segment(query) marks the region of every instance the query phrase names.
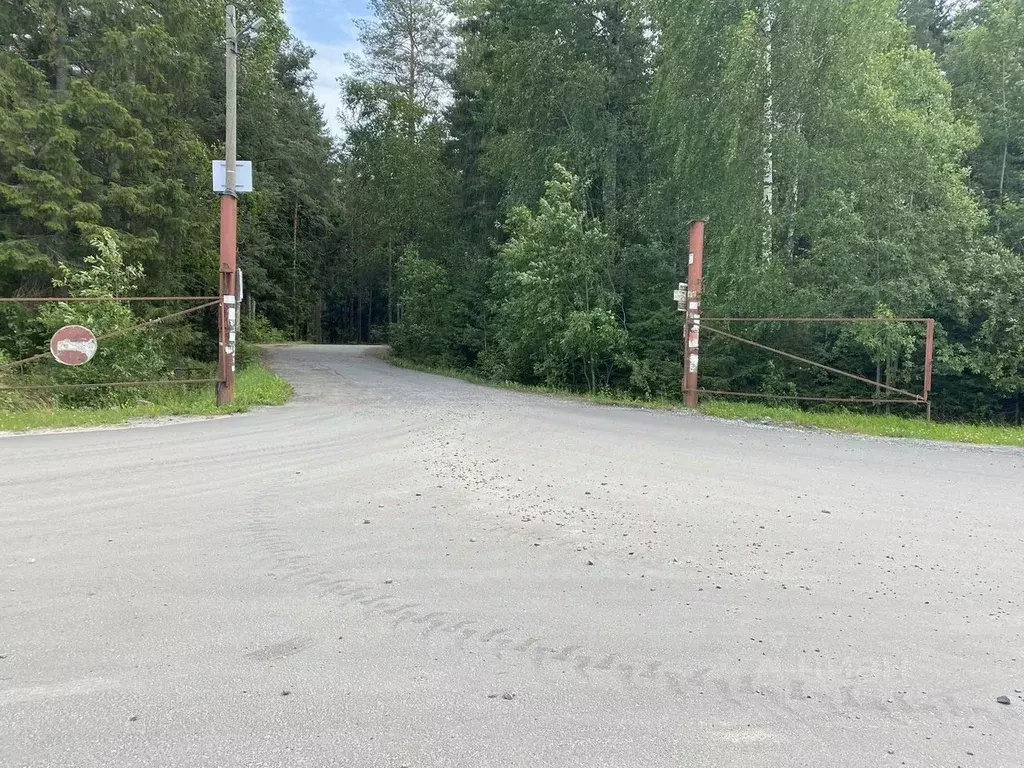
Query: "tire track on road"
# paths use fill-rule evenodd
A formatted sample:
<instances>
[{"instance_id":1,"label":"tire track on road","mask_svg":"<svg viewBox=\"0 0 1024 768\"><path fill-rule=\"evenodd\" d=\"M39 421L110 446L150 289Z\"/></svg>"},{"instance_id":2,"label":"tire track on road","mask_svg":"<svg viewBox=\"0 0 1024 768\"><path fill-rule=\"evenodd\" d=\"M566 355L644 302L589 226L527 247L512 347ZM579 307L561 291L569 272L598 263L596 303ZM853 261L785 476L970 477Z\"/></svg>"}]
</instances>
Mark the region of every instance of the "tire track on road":
<instances>
[{"instance_id":1,"label":"tire track on road","mask_svg":"<svg viewBox=\"0 0 1024 768\"><path fill-rule=\"evenodd\" d=\"M298 550L272 514L261 506L252 510L248 528L262 558L281 579L317 592L320 596L357 609L365 619L397 633L412 627L412 638L425 643L439 639L462 651L485 652L502 661L512 656L542 672L553 668L570 673L587 685L621 685L625 689L659 690L683 698L711 697L736 709L736 716L765 716L768 703L771 715L802 719L819 717L823 710L857 719L868 718L925 724L928 718L943 717L992 719L985 709L960 705L949 695L939 699L940 704L911 701L905 693L896 692L886 698L859 693L852 684L840 685L830 693L816 686L810 695L807 681L790 676L780 685L757 683L751 674L734 679L711 675L709 666L678 670L662 659L602 652L575 642L562 645L545 640L541 633L528 634L461 615L456 611L404 600L401 595L324 568L316 560Z\"/></svg>"}]
</instances>

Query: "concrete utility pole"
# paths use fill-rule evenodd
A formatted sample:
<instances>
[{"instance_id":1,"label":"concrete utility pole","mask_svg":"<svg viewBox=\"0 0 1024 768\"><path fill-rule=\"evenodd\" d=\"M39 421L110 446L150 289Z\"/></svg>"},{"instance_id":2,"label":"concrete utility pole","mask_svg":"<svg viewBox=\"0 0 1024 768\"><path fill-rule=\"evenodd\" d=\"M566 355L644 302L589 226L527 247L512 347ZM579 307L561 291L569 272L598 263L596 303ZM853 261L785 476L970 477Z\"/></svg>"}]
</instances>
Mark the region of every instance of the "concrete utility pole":
<instances>
[{"instance_id":1,"label":"concrete utility pole","mask_svg":"<svg viewBox=\"0 0 1024 768\"><path fill-rule=\"evenodd\" d=\"M229 405L233 402L235 393L235 354L237 321L236 290L237 256L237 201L236 178L237 146L237 72L238 44L235 6L229 3L226 10L226 101L225 190L221 197L220 248L220 291L222 298L219 327L219 382L217 390L217 405Z\"/></svg>"}]
</instances>

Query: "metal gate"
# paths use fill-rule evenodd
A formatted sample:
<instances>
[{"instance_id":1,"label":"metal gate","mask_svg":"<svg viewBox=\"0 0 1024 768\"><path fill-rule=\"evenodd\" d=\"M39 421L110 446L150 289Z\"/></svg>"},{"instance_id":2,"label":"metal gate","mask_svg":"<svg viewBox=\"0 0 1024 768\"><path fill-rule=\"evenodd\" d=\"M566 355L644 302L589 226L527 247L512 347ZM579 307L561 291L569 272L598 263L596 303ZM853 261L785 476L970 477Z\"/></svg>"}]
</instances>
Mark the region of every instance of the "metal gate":
<instances>
[{"instance_id":1,"label":"metal gate","mask_svg":"<svg viewBox=\"0 0 1024 768\"><path fill-rule=\"evenodd\" d=\"M175 302L198 304L189 308L151 319L95 337L97 343L139 331L168 321L186 316L214 307L222 307L219 316L223 316L225 301L223 297L178 297L37 297L0 298L0 303L31 304L56 303L99 303L103 302L132 303ZM171 386L213 384L221 386L224 376L216 378L193 378L154 380L138 380L79 383L0 386L0 392L35 391L52 391L97 388L126 388L144 386ZM19 368L51 358L51 351L47 350L18 360L0 364L0 371Z\"/></svg>"},{"instance_id":2,"label":"metal gate","mask_svg":"<svg viewBox=\"0 0 1024 768\"><path fill-rule=\"evenodd\" d=\"M683 396L688 406L697 407L701 395L711 395L831 403L868 404L911 404L925 407L927 420L931 421L931 398L934 354L935 320L930 318L870 317L725 317L701 316L701 305L703 274L704 221L695 221L691 227L688 283L680 285L676 295L680 310L686 313L683 341L684 351ZM920 394L876 381L851 371L842 370L732 333L705 323L753 324L766 322L785 323L834 324L862 323L869 324L913 323L925 325L924 383ZM869 385L896 397L824 397L797 395L782 395L699 388L700 335L702 328L707 332L806 365Z\"/></svg>"}]
</instances>

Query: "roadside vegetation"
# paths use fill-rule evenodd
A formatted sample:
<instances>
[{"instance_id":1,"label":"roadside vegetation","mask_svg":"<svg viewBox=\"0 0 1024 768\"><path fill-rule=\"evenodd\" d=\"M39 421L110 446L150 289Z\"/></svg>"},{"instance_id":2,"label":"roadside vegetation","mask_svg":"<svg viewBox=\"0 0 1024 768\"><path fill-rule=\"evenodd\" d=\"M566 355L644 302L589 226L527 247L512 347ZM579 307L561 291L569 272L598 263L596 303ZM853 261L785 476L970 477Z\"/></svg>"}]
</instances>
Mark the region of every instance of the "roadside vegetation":
<instances>
[{"instance_id":1,"label":"roadside vegetation","mask_svg":"<svg viewBox=\"0 0 1024 768\"><path fill-rule=\"evenodd\" d=\"M808 427L839 432L889 438L908 438L974 444L1024 447L1024 428L1009 426L927 421L922 418L852 412L847 410L804 410L788 407L738 402L712 401L701 404L702 412L719 418L770 422L785 425Z\"/></svg>"},{"instance_id":2,"label":"roadside vegetation","mask_svg":"<svg viewBox=\"0 0 1024 768\"><path fill-rule=\"evenodd\" d=\"M110 230L99 229L90 240L94 253L84 258L84 268L76 270L63 264L52 284L72 297L97 299L86 303L66 302L46 303L19 314L21 356L45 348L48 336L63 325L82 324L99 334L122 333L100 343L94 359L80 367L65 368L46 356L23 365L15 365L0 352L0 387L42 387L38 389L0 390L0 432L116 424L138 419L173 416L210 416L247 411L252 406L282 404L292 396L290 385L261 364L258 349L251 340L278 339L281 335L259 319L246 329L237 354L236 402L230 407L216 407L213 385L148 386L144 381L216 378L216 364L204 358L204 347L213 344L199 328L185 324L172 325L158 324L131 330L148 319L128 303L116 301L112 297L135 295L144 276L141 266L125 264L117 237ZM76 388L80 385L116 381L140 381L139 386ZM71 389L46 388L73 385Z\"/></svg>"},{"instance_id":3,"label":"roadside vegetation","mask_svg":"<svg viewBox=\"0 0 1024 768\"><path fill-rule=\"evenodd\" d=\"M784 406L719 400L704 400L700 407L700 413L718 418L800 427L886 438L905 438L984 445L1024 447L1024 428L1001 425L929 422L924 419L905 416L862 413L842 409L806 410ZM602 405L648 409L679 411L684 408L678 399L639 399L606 390L590 393L491 379L469 371L428 366L391 355L386 360L397 367L459 379L475 384Z\"/></svg>"},{"instance_id":4,"label":"roadside vegetation","mask_svg":"<svg viewBox=\"0 0 1024 768\"><path fill-rule=\"evenodd\" d=\"M292 397L292 387L285 381L258 362L239 372L236 381L236 398L233 405L226 407L216 407L213 384L200 388L160 388L144 389L128 404L122 406L92 407L65 407L41 404L17 410L0 410L0 432L19 432L33 430L100 426L122 424L139 420L167 417L211 417L245 412L254 407L282 405Z\"/></svg>"}]
</instances>

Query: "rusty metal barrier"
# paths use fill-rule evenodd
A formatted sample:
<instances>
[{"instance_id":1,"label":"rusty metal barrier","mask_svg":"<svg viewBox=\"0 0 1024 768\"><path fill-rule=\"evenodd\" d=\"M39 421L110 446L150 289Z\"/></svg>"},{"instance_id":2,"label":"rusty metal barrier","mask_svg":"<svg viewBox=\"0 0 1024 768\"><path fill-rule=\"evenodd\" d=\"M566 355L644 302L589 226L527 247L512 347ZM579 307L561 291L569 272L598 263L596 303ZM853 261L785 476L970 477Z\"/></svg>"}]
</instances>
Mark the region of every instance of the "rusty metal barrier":
<instances>
[{"instance_id":1,"label":"rusty metal barrier","mask_svg":"<svg viewBox=\"0 0 1024 768\"><path fill-rule=\"evenodd\" d=\"M848 317L725 317L703 316L701 307L704 275L705 220L695 220L690 227L687 283L680 283L675 295L679 311L685 313L682 342L683 372L681 384L683 399L689 407L697 407L701 395L717 395L734 397L776 399L796 401L867 404L900 403L926 406L927 419L931 421L931 399L934 352L935 320L930 318ZM850 371L845 371L705 324L709 322L746 323L809 323L818 324L841 323L919 323L926 324L924 382L921 394L890 386ZM867 384L901 397L846 398L793 395L771 395L763 393L705 389L699 388L700 340L702 328L710 333L846 378Z\"/></svg>"},{"instance_id":2,"label":"rusty metal barrier","mask_svg":"<svg viewBox=\"0 0 1024 768\"><path fill-rule=\"evenodd\" d=\"M189 315L224 303L221 297L198 297L178 296L174 297L30 297L0 298L0 303L37 304L41 303L120 302L162 302L169 301L188 302L195 301L204 302L199 305L148 320L96 337L96 341L104 341L131 333L174 319ZM62 384L0 386L0 392L11 391L38 391L95 388L118 388L142 386L170 386L211 384L219 384L221 379L197 378L198 379L147 380ZM17 367L50 357L51 352L47 351L18 360L0 364L0 371Z\"/></svg>"},{"instance_id":3,"label":"rusty metal barrier","mask_svg":"<svg viewBox=\"0 0 1024 768\"><path fill-rule=\"evenodd\" d=\"M933 372L935 320L930 318L886 318L870 317L848 318L806 317L702 317L704 322L728 322L751 323L777 322L826 324L859 323L918 323L926 325L925 343L924 383L920 394L894 387L852 372L843 370L706 325L704 331L807 365L824 370L833 374L869 385L903 397L851 397L847 398L794 395L782 395L697 388L698 394L814 402L866 404L901 404L924 405L926 409L926 419L931 420L931 395Z\"/></svg>"}]
</instances>

